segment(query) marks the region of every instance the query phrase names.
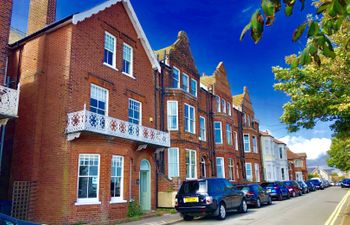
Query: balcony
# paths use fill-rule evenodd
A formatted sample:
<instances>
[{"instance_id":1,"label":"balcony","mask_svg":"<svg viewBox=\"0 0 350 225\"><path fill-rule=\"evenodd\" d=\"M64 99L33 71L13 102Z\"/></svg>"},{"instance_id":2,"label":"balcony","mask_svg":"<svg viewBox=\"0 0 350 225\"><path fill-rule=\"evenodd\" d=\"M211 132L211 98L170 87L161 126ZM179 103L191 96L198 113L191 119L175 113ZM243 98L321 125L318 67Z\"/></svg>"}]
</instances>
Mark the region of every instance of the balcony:
<instances>
[{"instance_id":1,"label":"balcony","mask_svg":"<svg viewBox=\"0 0 350 225\"><path fill-rule=\"evenodd\" d=\"M6 87L0 85L0 123L5 125L8 119L17 117L18 111L19 94L19 90L17 90Z\"/></svg>"},{"instance_id":2,"label":"balcony","mask_svg":"<svg viewBox=\"0 0 350 225\"><path fill-rule=\"evenodd\" d=\"M162 147L170 147L170 133L164 132L154 129L131 123L114 118L94 113L85 109L77 112L68 113L68 122L66 130L67 138L69 141L79 137L81 132L88 132L100 134L109 136L114 137L124 138L130 140L137 141L141 143L154 145Z\"/></svg>"}]
</instances>

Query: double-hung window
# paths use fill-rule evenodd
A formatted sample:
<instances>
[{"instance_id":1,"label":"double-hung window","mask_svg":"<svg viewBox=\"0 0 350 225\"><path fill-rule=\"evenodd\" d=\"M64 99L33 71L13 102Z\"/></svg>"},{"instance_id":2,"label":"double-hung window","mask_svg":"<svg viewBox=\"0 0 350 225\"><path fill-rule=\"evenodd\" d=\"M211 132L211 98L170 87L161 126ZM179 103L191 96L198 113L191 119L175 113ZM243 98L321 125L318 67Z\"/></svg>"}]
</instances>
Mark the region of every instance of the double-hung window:
<instances>
[{"instance_id":1,"label":"double-hung window","mask_svg":"<svg viewBox=\"0 0 350 225\"><path fill-rule=\"evenodd\" d=\"M191 79L191 94L196 97L197 97L197 81L193 79Z\"/></svg>"},{"instance_id":2,"label":"double-hung window","mask_svg":"<svg viewBox=\"0 0 350 225\"><path fill-rule=\"evenodd\" d=\"M225 113L226 113L226 103L225 99L222 99L222 109L223 107L222 112Z\"/></svg>"},{"instance_id":3,"label":"double-hung window","mask_svg":"<svg viewBox=\"0 0 350 225\"><path fill-rule=\"evenodd\" d=\"M215 143L218 144L222 144L222 123L217 121L216 121L214 123L214 133Z\"/></svg>"},{"instance_id":4,"label":"double-hung window","mask_svg":"<svg viewBox=\"0 0 350 225\"><path fill-rule=\"evenodd\" d=\"M232 145L232 128L230 124L226 124L226 135L227 143L228 145Z\"/></svg>"},{"instance_id":5,"label":"double-hung window","mask_svg":"<svg viewBox=\"0 0 350 225\"><path fill-rule=\"evenodd\" d=\"M123 196L123 184L124 172L123 168L124 162L124 157L122 156L118 156L114 155L113 157L112 155L111 174L111 187L110 185L111 191L111 202L119 202L124 201Z\"/></svg>"},{"instance_id":6,"label":"double-hung window","mask_svg":"<svg viewBox=\"0 0 350 225\"><path fill-rule=\"evenodd\" d=\"M195 134L195 112L194 107L187 104L185 104L184 123L185 121L185 132L189 132L190 133Z\"/></svg>"},{"instance_id":7,"label":"double-hung window","mask_svg":"<svg viewBox=\"0 0 350 225\"><path fill-rule=\"evenodd\" d=\"M179 177L179 149L177 148L169 148L168 151L168 176L170 179L174 177Z\"/></svg>"},{"instance_id":8,"label":"double-hung window","mask_svg":"<svg viewBox=\"0 0 350 225\"><path fill-rule=\"evenodd\" d=\"M107 32L105 32L104 39L104 64L110 66L114 68L116 67L116 39L114 36Z\"/></svg>"},{"instance_id":9,"label":"double-hung window","mask_svg":"<svg viewBox=\"0 0 350 225\"><path fill-rule=\"evenodd\" d=\"M234 180L234 162L232 158L229 158L228 160L228 164L229 178L230 180Z\"/></svg>"},{"instance_id":10,"label":"double-hung window","mask_svg":"<svg viewBox=\"0 0 350 225\"><path fill-rule=\"evenodd\" d=\"M180 71L176 68L174 66L172 73L172 88L180 88Z\"/></svg>"},{"instance_id":11,"label":"double-hung window","mask_svg":"<svg viewBox=\"0 0 350 225\"><path fill-rule=\"evenodd\" d=\"M255 182L260 182L260 168L258 163L255 163L255 175L256 179Z\"/></svg>"},{"instance_id":12,"label":"double-hung window","mask_svg":"<svg viewBox=\"0 0 350 225\"><path fill-rule=\"evenodd\" d=\"M283 159L283 148L281 147L279 147L279 153L280 159Z\"/></svg>"},{"instance_id":13,"label":"double-hung window","mask_svg":"<svg viewBox=\"0 0 350 225\"><path fill-rule=\"evenodd\" d=\"M182 89L187 92L189 92L189 79L188 75L184 74L182 74Z\"/></svg>"},{"instance_id":14,"label":"double-hung window","mask_svg":"<svg viewBox=\"0 0 350 225\"><path fill-rule=\"evenodd\" d=\"M124 73L130 76L133 76L133 48L125 43L123 45L123 73Z\"/></svg>"},{"instance_id":15,"label":"double-hung window","mask_svg":"<svg viewBox=\"0 0 350 225\"><path fill-rule=\"evenodd\" d=\"M176 101L168 101L167 104L167 112L168 130L178 130L178 102Z\"/></svg>"},{"instance_id":16,"label":"double-hung window","mask_svg":"<svg viewBox=\"0 0 350 225\"><path fill-rule=\"evenodd\" d=\"M224 163L224 158L222 157L217 157L216 159L217 175L218 178L225 178Z\"/></svg>"},{"instance_id":17,"label":"double-hung window","mask_svg":"<svg viewBox=\"0 0 350 225\"><path fill-rule=\"evenodd\" d=\"M219 96L216 96L216 104L217 112L221 112L221 101Z\"/></svg>"},{"instance_id":18,"label":"double-hung window","mask_svg":"<svg viewBox=\"0 0 350 225\"><path fill-rule=\"evenodd\" d=\"M252 167L251 163L245 163L246 175L246 179L249 181L253 181L252 168Z\"/></svg>"},{"instance_id":19,"label":"double-hung window","mask_svg":"<svg viewBox=\"0 0 350 225\"><path fill-rule=\"evenodd\" d=\"M238 134L235 130L234 133L234 140L235 144L234 142L235 146L235 148L238 152Z\"/></svg>"},{"instance_id":20,"label":"double-hung window","mask_svg":"<svg viewBox=\"0 0 350 225\"><path fill-rule=\"evenodd\" d=\"M206 127L205 118L201 116L200 117L200 137L199 137L201 141L206 141Z\"/></svg>"},{"instance_id":21,"label":"double-hung window","mask_svg":"<svg viewBox=\"0 0 350 225\"><path fill-rule=\"evenodd\" d=\"M232 114L232 110L231 112L232 108L231 110L231 105L228 101L227 104L227 111L229 116L233 115Z\"/></svg>"},{"instance_id":22,"label":"double-hung window","mask_svg":"<svg viewBox=\"0 0 350 225\"><path fill-rule=\"evenodd\" d=\"M252 137L253 143L253 152L256 153L258 152L257 145L257 137L255 136Z\"/></svg>"},{"instance_id":23,"label":"double-hung window","mask_svg":"<svg viewBox=\"0 0 350 225\"><path fill-rule=\"evenodd\" d=\"M190 150L186 149L186 178L189 179L193 179L197 178L196 163L196 151L194 150Z\"/></svg>"},{"instance_id":24,"label":"double-hung window","mask_svg":"<svg viewBox=\"0 0 350 225\"><path fill-rule=\"evenodd\" d=\"M78 179L78 196L77 203L80 204L98 203L99 180L99 170L100 156L97 154L79 154L79 163L78 168L79 166Z\"/></svg>"},{"instance_id":25,"label":"double-hung window","mask_svg":"<svg viewBox=\"0 0 350 225\"><path fill-rule=\"evenodd\" d=\"M250 142L249 138L250 139L248 134L244 134L243 138L244 146L244 152L248 152L252 151L250 149Z\"/></svg>"},{"instance_id":26,"label":"double-hung window","mask_svg":"<svg viewBox=\"0 0 350 225\"><path fill-rule=\"evenodd\" d=\"M91 84L90 89L90 111L102 115L107 115L108 95L108 90L93 84Z\"/></svg>"},{"instance_id":27,"label":"double-hung window","mask_svg":"<svg viewBox=\"0 0 350 225\"><path fill-rule=\"evenodd\" d=\"M141 107L142 107L140 102L133 99L129 98L128 105L128 122L136 124L141 125L141 109L142 111Z\"/></svg>"}]
</instances>

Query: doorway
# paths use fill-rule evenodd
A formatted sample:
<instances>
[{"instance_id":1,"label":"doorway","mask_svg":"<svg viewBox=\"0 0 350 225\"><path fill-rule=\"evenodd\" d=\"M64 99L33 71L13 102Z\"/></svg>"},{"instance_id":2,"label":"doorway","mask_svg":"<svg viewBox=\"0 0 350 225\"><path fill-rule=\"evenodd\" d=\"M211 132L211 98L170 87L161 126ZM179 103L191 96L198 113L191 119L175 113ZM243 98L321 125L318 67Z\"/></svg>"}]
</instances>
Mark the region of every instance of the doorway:
<instances>
[{"instance_id":1,"label":"doorway","mask_svg":"<svg viewBox=\"0 0 350 225\"><path fill-rule=\"evenodd\" d=\"M151 210L151 172L150 164L148 160L142 160L140 166L140 184L139 188L140 192L140 207L143 211L147 211Z\"/></svg>"}]
</instances>

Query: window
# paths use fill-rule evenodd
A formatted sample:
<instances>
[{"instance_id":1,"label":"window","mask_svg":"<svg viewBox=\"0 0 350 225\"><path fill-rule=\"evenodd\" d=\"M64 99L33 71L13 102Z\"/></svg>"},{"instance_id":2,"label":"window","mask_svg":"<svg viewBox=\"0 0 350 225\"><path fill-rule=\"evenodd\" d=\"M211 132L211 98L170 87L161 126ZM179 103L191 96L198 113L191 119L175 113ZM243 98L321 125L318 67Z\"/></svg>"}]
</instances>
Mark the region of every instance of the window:
<instances>
[{"instance_id":1,"label":"window","mask_svg":"<svg viewBox=\"0 0 350 225\"><path fill-rule=\"evenodd\" d=\"M176 101L168 101L167 104L167 116L168 130L178 130L178 102Z\"/></svg>"},{"instance_id":2,"label":"window","mask_svg":"<svg viewBox=\"0 0 350 225\"><path fill-rule=\"evenodd\" d=\"M104 41L104 64L110 66L114 68L116 67L116 59L115 55L116 49L116 38L112 35L107 32L105 32Z\"/></svg>"},{"instance_id":3,"label":"window","mask_svg":"<svg viewBox=\"0 0 350 225\"><path fill-rule=\"evenodd\" d=\"M286 180L285 179L285 173L284 168L281 168L282 181Z\"/></svg>"},{"instance_id":4,"label":"window","mask_svg":"<svg viewBox=\"0 0 350 225\"><path fill-rule=\"evenodd\" d=\"M260 182L260 171L259 164L255 163L255 172L256 182Z\"/></svg>"},{"instance_id":5,"label":"window","mask_svg":"<svg viewBox=\"0 0 350 225\"><path fill-rule=\"evenodd\" d=\"M244 126L247 126L247 116L244 112L243 116Z\"/></svg>"},{"instance_id":6,"label":"window","mask_svg":"<svg viewBox=\"0 0 350 225\"><path fill-rule=\"evenodd\" d=\"M182 89L187 92L189 92L189 79L188 75L184 74L182 76Z\"/></svg>"},{"instance_id":7,"label":"window","mask_svg":"<svg viewBox=\"0 0 350 225\"><path fill-rule=\"evenodd\" d=\"M197 177L196 170L196 151L194 150L186 150L186 178L191 179L195 179Z\"/></svg>"},{"instance_id":8,"label":"window","mask_svg":"<svg viewBox=\"0 0 350 225\"><path fill-rule=\"evenodd\" d=\"M199 139L202 141L206 141L206 129L205 118L201 116L200 117L200 135Z\"/></svg>"},{"instance_id":9,"label":"window","mask_svg":"<svg viewBox=\"0 0 350 225\"><path fill-rule=\"evenodd\" d=\"M252 168L251 163L245 163L246 174L246 178L248 181L252 181L252 177L253 179L252 174Z\"/></svg>"},{"instance_id":10,"label":"window","mask_svg":"<svg viewBox=\"0 0 350 225\"><path fill-rule=\"evenodd\" d=\"M127 74L128 75L133 76L133 51L132 47L124 43L123 46L123 73Z\"/></svg>"},{"instance_id":11,"label":"window","mask_svg":"<svg viewBox=\"0 0 350 225\"><path fill-rule=\"evenodd\" d=\"M177 68L173 68L172 75L172 88L180 88L180 72Z\"/></svg>"},{"instance_id":12,"label":"window","mask_svg":"<svg viewBox=\"0 0 350 225\"><path fill-rule=\"evenodd\" d=\"M244 138L243 142L244 140L244 151L246 152L250 152L250 144L249 135L248 134L244 134L243 140Z\"/></svg>"},{"instance_id":13,"label":"window","mask_svg":"<svg viewBox=\"0 0 350 225\"><path fill-rule=\"evenodd\" d=\"M231 112L232 108L231 110L231 105L228 101L227 104L227 111L229 116L233 115L232 114L232 110Z\"/></svg>"},{"instance_id":14,"label":"window","mask_svg":"<svg viewBox=\"0 0 350 225\"><path fill-rule=\"evenodd\" d=\"M121 156L113 156L112 158L111 177L111 202L125 201L123 199L123 178L124 174L123 167L123 157Z\"/></svg>"},{"instance_id":15,"label":"window","mask_svg":"<svg viewBox=\"0 0 350 225\"><path fill-rule=\"evenodd\" d=\"M222 144L222 126L221 122L216 121L215 123L214 121L214 131L215 143L218 144Z\"/></svg>"},{"instance_id":16,"label":"window","mask_svg":"<svg viewBox=\"0 0 350 225\"><path fill-rule=\"evenodd\" d=\"M256 153L258 152L257 145L257 140L256 136L254 136L252 137L253 141L253 152Z\"/></svg>"},{"instance_id":17,"label":"window","mask_svg":"<svg viewBox=\"0 0 350 225\"><path fill-rule=\"evenodd\" d=\"M179 177L179 149L177 148L169 148L168 151L168 176L171 180L172 177Z\"/></svg>"},{"instance_id":18,"label":"window","mask_svg":"<svg viewBox=\"0 0 350 225\"><path fill-rule=\"evenodd\" d=\"M191 133L195 134L195 114L194 107L189 105L185 104L185 111L184 115L185 121L185 131Z\"/></svg>"},{"instance_id":19,"label":"window","mask_svg":"<svg viewBox=\"0 0 350 225\"><path fill-rule=\"evenodd\" d=\"M303 167L303 163L302 160L295 160L295 167Z\"/></svg>"},{"instance_id":20,"label":"window","mask_svg":"<svg viewBox=\"0 0 350 225\"><path fill-rule=\"evenodd\" d=\"M230 180L234 180L234 162L232 158L229 158L228 160L228 164L229 178Z\"/></svg>"},{"instance_id":21,"label":"window","mask_svg":"<svg viewBox=\"0 0 350 225\"><path fill-rule=\"evenodd\" d=\"M247 116L247 126L250 127L251 125L250 120L250 116Z\"/></svg>"},{"instance_id":22,"label":"window","mask_svg":"<svg viewBox=\"0 0 350 225\"><path fill-rule=\"evenodd\" d=\"M191 79L191 94L196 97L197 97L197 81L193 79Z\"/></svg>"},{"instance_id":23,"label":"window","mask_svg":"<svg viewBox=\"0 0 350 225\"><path fill-rule=\"evenodd\" d=\"M232 145L232 128L230 124L226 124L226 135L227 143L228 145Z\"/></svg>"},{"instance_id":24,"label":"window","mask_svg":"<svg viewBox=\"0 0 350 225\"><path fill-rule=\"evenodd\" d=\"M225 113L226 113L226 102L223 98L222 100L222 109L223 107L222 112Z\"/></svg>"},{"instance_id":25,"label":"window","mask_svg":"<svg viewBox=\"0 0 350 225\"><path fill-rule=\"evenodd\" d=\"M220 97L218 96L216 96L216 104L217 112L221 112L221 104Z\"/></svg>"},{"instance_id":26,"label":"window","mask_svg":"<svg viewBox=\"0 0 350 225\"><path fill-rule=\"evenodd\" d=\"M201 176L202 178L206 177L206 166L205 159L203 156L201 159Z\"/></svg>"},{"instance_id":27,"label":"window","mask_svg":"<svg viewBox=\"0 0 350 225\"><path fill-rule=\"evenodd\" d=\"M235 130L234 132L235 142L235 148L238 152L238 134Z\"/></svg>"},{"instance_id":28,"label":"window","mask_svg":"<svg viewBox=\"0 0 350 225\"><path fill-rule=\"evenodd\" d=\"M99 166L100 156L97 154L79 154L79 163L78 168L79 166L78 179L78 196L77 203L98 203L99 179Z\"/></svg>"},{"instance_id":29,"label":"window","mask_svg":"<svg viewBox=\"0 0 350 225\"><path fill-rule=\"evenodd\" d=\"M281 160L283 157L283 148L281 146L279 149L279 154Z\"/></svg>"},{"instance_id":30,"label":"window","mask_svg":"<svg viewBox=\"0 0 350 225\"><path fill-rule=\"evenodd\" d=\"M141 104L140 102L133 99L129 99L128 112L129 119L127 120L131 123L132 123L136 124L141 125Z\"/></svg>"},{"instance_id":31,"label":"window","mask_svg":"<svg viewBox=\"0 0 350 225\"><path fill-rule=\"evenodd\" d=\"M297 172L295 173L296 177L296 180L299 181L303 181L303 177L302 172Z\"/></svg>"},{"instance_id":32,"label":"window","mask_svg":"<svg viewBox=\"0 0 350 225\"><path fill-rule=\"evenodd\" d=\"M237 163L236 167L237 179L241 178L240 177L239 170L239 164Z\"/></svg>"},{"instance_id":33,"label":"window","mask_svg":"<svg viewBox=\"0 0 350 225\"><path fill-rule=\"evenodd\" d=\"M224 158L222 157L217 157L216 159L217 173L217 177L221 178L225 178L224 163Z\"/></svg>"},{"instance_id":34,"label":"window","mask_svg":"<svg viewBox=\"0 0 350 225\"><path fill-rule=\"evenodd\" d=\"M108 90L93 84L91 84L90 89L90 111L102 115L107 115L108 95Z\"/></svg>"}]
</instances>

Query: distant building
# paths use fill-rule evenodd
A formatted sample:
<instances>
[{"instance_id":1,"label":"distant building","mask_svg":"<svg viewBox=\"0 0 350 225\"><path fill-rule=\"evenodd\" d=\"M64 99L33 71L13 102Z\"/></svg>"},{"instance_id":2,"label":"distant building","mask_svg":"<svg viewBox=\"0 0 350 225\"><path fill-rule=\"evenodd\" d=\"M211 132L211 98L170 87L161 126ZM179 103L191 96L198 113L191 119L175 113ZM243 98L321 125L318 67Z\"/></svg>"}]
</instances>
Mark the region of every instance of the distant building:
<instances>
[{"instance_id":1,"label":"distant building","mask_svg":"<svg viewBox=\"0 0 350 225\"><path fill-rule=\"evenodd\" d=\"M332 174L334 171L334 169L332 168L324 168L320 166L315 166L317 167L309 167L308 170L308 174L309 174L315 175L325 180L332 181Z\"/></svg>"},{"instance_id":2,"label":"distant building","mask_svg":"<svg viewBox=\"0 0 350 225\"><path fill-rule=\"evenodd\" d=\"M290 150L290 149L287 149L287 153L289 166L289 172L290 180L304 180L304 181L308 179L308 175L306 159L307 157L306 153L295 153Z\"/></svg>"}]
</instances>

